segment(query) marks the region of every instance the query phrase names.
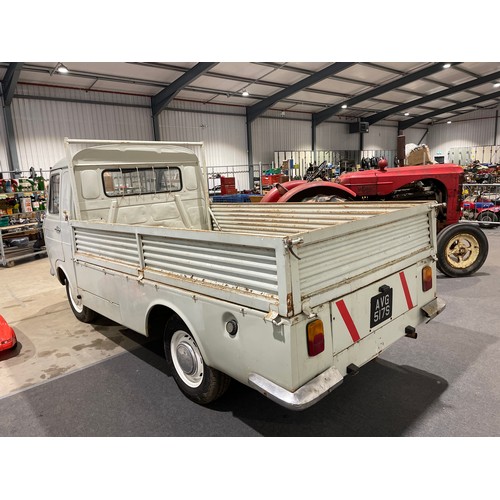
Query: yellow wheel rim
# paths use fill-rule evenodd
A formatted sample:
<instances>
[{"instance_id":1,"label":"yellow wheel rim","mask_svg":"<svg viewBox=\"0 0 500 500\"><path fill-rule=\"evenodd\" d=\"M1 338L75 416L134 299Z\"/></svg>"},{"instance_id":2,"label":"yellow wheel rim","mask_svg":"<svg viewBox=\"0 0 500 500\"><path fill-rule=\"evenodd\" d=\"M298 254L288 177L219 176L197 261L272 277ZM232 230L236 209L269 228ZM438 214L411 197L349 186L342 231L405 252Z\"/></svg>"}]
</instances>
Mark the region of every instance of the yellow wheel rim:
<instances>
[{"instance_id":1,"label":"yellow wheel rim","mask_svg":"<svg viewBox=\"0 0 500 500\"><path fill-rule=\"evenodd\" d=\"M446 246L446 259L449 265L455 268L460 269L468 268L470 266L478 259L480 251L480 247L477 239L469 233L459 233L449 240Z\"/></svg>"}]
</instances>

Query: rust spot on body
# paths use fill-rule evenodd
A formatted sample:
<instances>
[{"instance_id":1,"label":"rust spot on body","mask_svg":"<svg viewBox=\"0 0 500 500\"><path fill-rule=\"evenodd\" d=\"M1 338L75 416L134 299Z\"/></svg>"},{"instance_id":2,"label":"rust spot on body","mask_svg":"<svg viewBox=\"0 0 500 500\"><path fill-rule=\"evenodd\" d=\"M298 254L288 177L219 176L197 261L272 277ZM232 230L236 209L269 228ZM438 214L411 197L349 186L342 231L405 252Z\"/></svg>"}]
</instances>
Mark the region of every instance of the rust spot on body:
<instances>
[{"instance_id":1,"label":"rust spot on body","mask_svg":"<svg viewBox=\"0 0 500 500\"><path fill-rule=\"evenodd\" d=\"M292 316L294 315L293 302L293 296L291 292L287 294L287 314L288 316Z\"/></svg>"}]
</instances>

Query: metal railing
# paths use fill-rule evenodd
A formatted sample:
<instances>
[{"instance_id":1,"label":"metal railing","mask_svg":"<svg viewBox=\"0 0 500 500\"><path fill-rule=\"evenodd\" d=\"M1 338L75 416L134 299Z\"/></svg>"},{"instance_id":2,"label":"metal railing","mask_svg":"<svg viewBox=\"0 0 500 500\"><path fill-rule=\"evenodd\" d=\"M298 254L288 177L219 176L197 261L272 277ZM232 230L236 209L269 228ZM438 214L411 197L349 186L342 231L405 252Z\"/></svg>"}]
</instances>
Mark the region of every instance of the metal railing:
<instances>
[{"instance_id":1,"label":"metal railing","mask_svg":"<svg viewBox=\"0 0 500 500\"><path fill-rule=\"evenodd\" d=\"M262 190L261 179L266 172L273 168L273 165L268 163L258 163L251 166L247 165L207 166L208 183L209 193L212 194L217 194L220 192L221 182L220 177L234 177L236 182L236 188L238 191L251 190ZM249 179L253 175L253 182Z\"/></svg>"},{"instance_id":2,"label":"metal railing","mask_svg":"<svg viewBox=\"0 0 500 500\"><path fill-rule=\"evenodd\" d=\"M494 228L500 225L500 183L494 184L463 184L462 189L462 214L461 221L478 223L482 228Z\"/></svg>"}]
</instances>

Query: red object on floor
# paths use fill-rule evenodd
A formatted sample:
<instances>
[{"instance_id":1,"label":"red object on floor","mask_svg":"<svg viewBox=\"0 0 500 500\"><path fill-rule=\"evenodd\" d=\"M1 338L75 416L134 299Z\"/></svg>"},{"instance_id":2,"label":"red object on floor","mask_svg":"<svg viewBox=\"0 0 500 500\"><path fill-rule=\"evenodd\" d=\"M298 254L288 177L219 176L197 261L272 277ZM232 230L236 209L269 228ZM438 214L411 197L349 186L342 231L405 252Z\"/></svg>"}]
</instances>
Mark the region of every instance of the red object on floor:
<instances>
[{"instance_id":1,"label":"red object on floor","mask_svg":"<svg viewBox=\"0 0 500 500\"><path fill-rule=\"evenodd\" d=\"M221 195L228 195L237 194L237 191L235 185L235 178L233 177L227 177L221 176L220 181L221 179Z\"/></svg>"},{"instance_id":2,"label":"red object on floor","mask_svg":"<svg viewBox=\"0 0 500 500\"><path fill-rule=\"evenodd\" d=\"M0 351L6 350L15 347L17 340L14 330L10 327L3 317L0 314Z\"/></svg>"}]
</instances>

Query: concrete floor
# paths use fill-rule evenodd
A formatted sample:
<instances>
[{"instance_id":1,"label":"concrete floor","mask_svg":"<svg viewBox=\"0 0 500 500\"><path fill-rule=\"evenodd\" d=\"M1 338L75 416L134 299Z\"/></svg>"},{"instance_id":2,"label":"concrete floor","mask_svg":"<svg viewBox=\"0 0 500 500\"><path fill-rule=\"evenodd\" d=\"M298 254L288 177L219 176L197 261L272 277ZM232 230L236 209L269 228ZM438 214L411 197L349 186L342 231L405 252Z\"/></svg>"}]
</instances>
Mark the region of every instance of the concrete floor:
<instances>
[{"instance_id":1,"label":"concrete floor","mask_svg":"<svg viewBox=\"0 0 500 500\"><path fill-rule=\"evenodd\" d=\"M38 260L31 257L23 261L18 261L12 268L0 267L0 313L15 331L18 341L18 345L15 350L0 352L0 397L25 389L58 376L78 370L131 349L144 341L145 337L105 319L101 319L91 325L79 322L72 313L67 300L65 289L56 278L50 275L48 258L43 257Z\"/></svg>"}]
</instances>

